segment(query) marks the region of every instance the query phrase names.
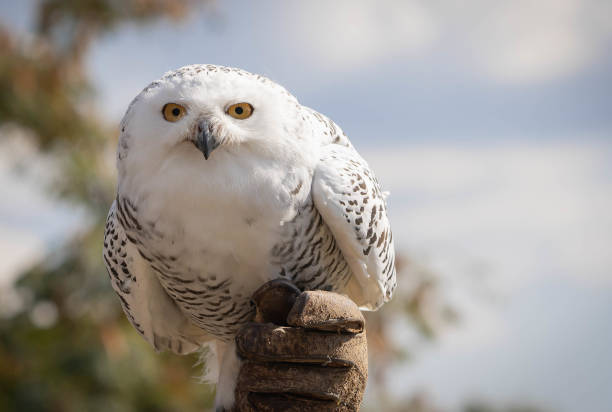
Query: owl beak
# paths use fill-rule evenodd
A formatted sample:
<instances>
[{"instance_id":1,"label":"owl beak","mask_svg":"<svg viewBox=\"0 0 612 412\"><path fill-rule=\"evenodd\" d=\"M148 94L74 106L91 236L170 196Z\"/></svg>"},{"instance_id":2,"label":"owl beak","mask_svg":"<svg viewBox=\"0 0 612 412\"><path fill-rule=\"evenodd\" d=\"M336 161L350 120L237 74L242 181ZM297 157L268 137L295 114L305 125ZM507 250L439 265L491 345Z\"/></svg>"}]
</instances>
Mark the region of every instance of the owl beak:
<instances>
[{"instance_id":1,"label":"owl beak","mask_svg":"<svg viewBox=\"0 0 612 412\"><path fill-rule=\"evenodd\" d=\"M205 159L208 159L213 150L219 146L219 142L212 133L210 129L209 124L206 120L200 120L198 123L196 140L194 143L199 150L203 153Z\"/></svg>"}]
</instances>

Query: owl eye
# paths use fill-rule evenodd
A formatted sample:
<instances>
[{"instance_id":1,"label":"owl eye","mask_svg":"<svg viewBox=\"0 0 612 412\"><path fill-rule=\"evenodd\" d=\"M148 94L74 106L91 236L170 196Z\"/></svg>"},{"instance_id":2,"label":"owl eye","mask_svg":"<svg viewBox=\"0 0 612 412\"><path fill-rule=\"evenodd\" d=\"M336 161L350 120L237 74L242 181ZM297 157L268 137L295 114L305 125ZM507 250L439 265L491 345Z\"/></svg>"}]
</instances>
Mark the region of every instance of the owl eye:
<instances>
[{"instance_id":1,"label":"owl eye","mask_svg":"<svg viewBox=\"0 0 612 412\"><path fill-rule=\"evenodd\" d=\"M241 103L233 104L227 108L226 113L232 117L239 119L245 119L251 116L254 110L252 106L249 103L243 102Z\"/></svg>"},{"instance_id":2,"label":"owl eye","mask_svg":"<svg viewBox=\"0 0 612 412\"><path fill-rule=\"evenodd\" d=\"M175 122L181 119L185 115L187 111L185 107L175 103L168 103L163 106L162 111L163 116L165 120L171 122Z\"/></svg>"}]
</instances>

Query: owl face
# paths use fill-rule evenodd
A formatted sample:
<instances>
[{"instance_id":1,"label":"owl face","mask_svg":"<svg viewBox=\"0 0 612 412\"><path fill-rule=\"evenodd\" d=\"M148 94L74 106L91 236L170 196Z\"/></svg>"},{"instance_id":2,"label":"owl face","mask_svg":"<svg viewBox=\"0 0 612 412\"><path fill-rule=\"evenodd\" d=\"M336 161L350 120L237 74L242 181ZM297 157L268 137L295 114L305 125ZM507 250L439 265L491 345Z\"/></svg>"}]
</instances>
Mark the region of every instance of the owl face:
<instances>
[{"instance_id":1,"label":"owl face","mask_svg":"<svg viewBox=\"0 0 612 412\"><path fill-rule=\"evenodd\" d=\"M303 135L303 118L299 115L300 107L296 99L280 86L265 78L240 70L214 66L189 66L169 73L143 90L130 106L122 122L119 149L119 161L131 157L145 157L158 159L178 153L187 153L190 159L197 152L201 161L211 161L219 152L238 153L242 150L249 150L275 152L279 147L294 145Z\"/></svg>"}]
</instances>

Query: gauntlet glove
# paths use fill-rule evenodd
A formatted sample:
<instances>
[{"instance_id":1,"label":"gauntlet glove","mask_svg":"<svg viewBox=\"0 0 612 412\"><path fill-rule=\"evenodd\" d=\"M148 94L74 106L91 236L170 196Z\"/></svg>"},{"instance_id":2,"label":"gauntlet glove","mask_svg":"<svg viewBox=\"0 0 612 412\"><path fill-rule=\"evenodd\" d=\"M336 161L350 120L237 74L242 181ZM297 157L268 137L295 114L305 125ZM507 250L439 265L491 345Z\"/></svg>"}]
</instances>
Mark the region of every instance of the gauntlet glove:
<instances>
[{"instance_id":1,"label":"gauntlet glove","mask_svg":"<svg viewBox=\"0 0 612 412\"><path fill-rule=\"evenodd\" d=\"M236 336L237 352L242 361L236 387L233 411L357 411L361 403L367 380L367 346L364 319L356 304L346 296L324 291L310 291L302 292L286 279L276 279L265 284L252 295L257 308L255 321L244 326Z\"/></svg>"}]
</instances>

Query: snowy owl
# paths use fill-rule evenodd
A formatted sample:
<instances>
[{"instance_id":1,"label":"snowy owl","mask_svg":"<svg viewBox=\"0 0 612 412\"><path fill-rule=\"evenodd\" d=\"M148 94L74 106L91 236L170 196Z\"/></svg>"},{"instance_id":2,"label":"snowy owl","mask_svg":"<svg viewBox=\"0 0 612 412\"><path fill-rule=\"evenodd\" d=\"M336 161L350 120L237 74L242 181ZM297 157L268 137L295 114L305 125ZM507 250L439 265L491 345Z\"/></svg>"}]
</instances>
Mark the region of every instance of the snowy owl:
<instances>
[{"instance_id":1,"label":"snowy owl","mask_svg":"<svg viewBox=\"0 0 612 412\"><path fill-rule=\"evenodd\" d=\"M110 209L106 225L103 256L111 282L132 325L156 350L170 350L179 354L191 353L211 340L217 344L221 364L217 405L230 406L233 401L233 386L238 364L232 344L237 330L252 319L255 310L249 296L266 281L283 276L305 290L324 289L348 295L361 309L374 310L390 299L396 284L393 241L383 194L373 172L333 121L300 103L282 87L267 78L238 69L212 65L191 65L172 71L150 84L133 100L121 122L117 156L118 182L116 198Z\"/></svg>"}]
</instances>

